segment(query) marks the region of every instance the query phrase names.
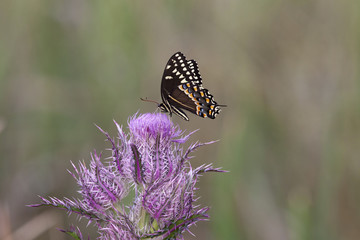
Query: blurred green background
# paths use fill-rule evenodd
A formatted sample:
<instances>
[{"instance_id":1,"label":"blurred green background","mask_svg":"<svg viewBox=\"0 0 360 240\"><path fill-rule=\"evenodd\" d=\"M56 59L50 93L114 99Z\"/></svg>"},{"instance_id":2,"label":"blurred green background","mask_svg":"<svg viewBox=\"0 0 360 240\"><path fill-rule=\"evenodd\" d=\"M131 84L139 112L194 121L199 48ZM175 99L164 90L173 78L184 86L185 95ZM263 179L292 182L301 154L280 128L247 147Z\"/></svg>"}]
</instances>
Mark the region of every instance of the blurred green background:
<instances>
[{"instance_id":1,"label":"blurred green background","mask_svg":"<svg viewBox=\"0 0 360 240\"><path fill-rule=\"evenodd\" d=\"M201 128L191 139L192 142L220 139L218 143L200 148L192 161L194 165L213 162L215 166L230 170L228 174L207 174L201 178L199 194L201 206L211 206L209 222L201 222L191 228L196 238L186 232L185 239L304 240L356 240L360 239L360 43L360 2L355 0L291 0L287 1L185 0L142 1L136 0L0 0L0 239L70 239L55 229L77 222L73 217L68 218L65 212L48 208L26 208L26 204L39 202L37 195L62 197L78 196L76 183L65 169L71 169L70 161L87 160L92 149L100 151L109 146L104 141L105 137L94 127L93 122L115 135L114 119L125 126L128 118L136 112L151 112L155 110L155 104L140 102L139 97L146 97L160 101L160 85L162 73L168 58L177 51L182 51L188 58L197 60L203 77L204 87L209 88L218 103L228 105L215 120L203 119L189 113L190 122L186 122L176 116L172 120L189 131ZM83 232L93 233L93 228L82 228Z\"/></svg>"}]
</instances>

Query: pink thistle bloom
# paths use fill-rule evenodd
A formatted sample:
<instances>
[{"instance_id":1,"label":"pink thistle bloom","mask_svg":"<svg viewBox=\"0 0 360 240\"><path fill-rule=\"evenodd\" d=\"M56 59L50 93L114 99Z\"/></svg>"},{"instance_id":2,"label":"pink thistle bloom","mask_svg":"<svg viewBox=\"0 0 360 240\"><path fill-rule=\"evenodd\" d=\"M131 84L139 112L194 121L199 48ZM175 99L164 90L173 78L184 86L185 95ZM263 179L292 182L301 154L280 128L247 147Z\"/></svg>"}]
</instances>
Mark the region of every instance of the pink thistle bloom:
<instances>
[{"instance_id":1,"label":"pink thistle bloom","mask_svg":"<svg viewBox=\"0 0 360 240\"><path fill-rule=\"evenodd\" d=\"M192 133L185 135L169 118L166 114L158 113L146 113L132 116L128 122L129 134L125 133L120 125L115 122L118 132L116 141L108 133L98 127L105 135L111 146L111 160L105 164L101 161L101 156L94 151L91 155L89 168L84 162L79 162L78 166L73 165L75 171L69 173L77 180L82 198L71 200L67 198L61 200L54 197L45 198L41 197L41 203L30 205L31 207L50 206L66 209L69 213L75 213L93 223L97 226L100 235L97 239L145 239L149 238L164 239L182 239L182 233L195 223L199 221L208 219L208 207L200 208L196 207L195 186L200 175L207 172L225 172L218 168L213 168L211 164L201 166L195 169L191 167L189 154L199 147L213 142L193 144L184 152L180 145L186 142ZM77 239L83 239L79 229L71 226L70 230L61 230ZM133 203L129 205L124 205L123 200L131 191L135 196Z\"/></svg>"}]
</instances>

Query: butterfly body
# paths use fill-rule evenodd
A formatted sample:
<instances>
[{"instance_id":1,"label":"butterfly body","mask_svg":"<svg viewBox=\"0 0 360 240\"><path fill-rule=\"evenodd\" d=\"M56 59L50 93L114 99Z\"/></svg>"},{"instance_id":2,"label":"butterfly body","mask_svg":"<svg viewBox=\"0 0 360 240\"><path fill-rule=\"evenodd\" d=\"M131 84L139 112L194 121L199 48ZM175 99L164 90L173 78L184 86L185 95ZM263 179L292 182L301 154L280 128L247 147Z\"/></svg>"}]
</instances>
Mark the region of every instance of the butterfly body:
<instances>
[{"instance_id":1,"label":"butterfly body","mask_svg":"<svg viewBox=\"0 0 360 240\"><path fill-rule=\"evenodd\" d=\"M187 60L185 56L180 52L176 52L169 60L166 64L161 84L161 95L163 103L159 104L160 109L165 112L169 112L171 117L172 113L173 113L188 121L189 119L182 109L189 111L203 118L209 117L213 120L220 111L220 106L226 106L224 105L218 105L214 100L212 96L207 89L203 88L202 83L202 79L196 61L192 60Z\"/></svg>"}]
</instances>

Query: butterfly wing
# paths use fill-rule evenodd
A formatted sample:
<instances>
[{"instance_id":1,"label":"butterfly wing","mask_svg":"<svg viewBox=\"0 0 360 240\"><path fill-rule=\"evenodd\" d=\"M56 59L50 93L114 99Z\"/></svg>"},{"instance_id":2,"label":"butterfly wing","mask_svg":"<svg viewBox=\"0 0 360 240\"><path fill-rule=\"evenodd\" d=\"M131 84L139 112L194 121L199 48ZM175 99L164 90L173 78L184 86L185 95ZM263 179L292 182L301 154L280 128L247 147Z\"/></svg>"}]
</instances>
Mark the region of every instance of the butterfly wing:
<instances>
[{"instance_id":1,"label":"butterfly wing","mask_svg":"<svg viewBox=\"0 0 360 240\"><path fill-rule=\"evenodd\" d=\"M163 76L161 86L161 96L165 110L171 113L173 112L188 121L187 115L180 109L184 109L204 118L207 117L214 119L220 111L218 104L214 101L212 96L207 89L203 88L202 83L202 79L196 61L192 60L187 60L185 56L181 52L177 52L171 57L166 65Z\"/></svg>"}]
</instances>

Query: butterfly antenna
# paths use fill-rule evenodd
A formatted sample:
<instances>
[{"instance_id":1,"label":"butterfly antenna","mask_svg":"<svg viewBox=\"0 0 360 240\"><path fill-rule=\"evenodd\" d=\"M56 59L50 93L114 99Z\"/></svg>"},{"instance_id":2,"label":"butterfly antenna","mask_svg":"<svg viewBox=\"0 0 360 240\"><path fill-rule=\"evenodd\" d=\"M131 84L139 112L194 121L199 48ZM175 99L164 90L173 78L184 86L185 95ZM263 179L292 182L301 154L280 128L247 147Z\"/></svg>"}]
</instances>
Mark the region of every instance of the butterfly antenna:
<instances>
[{"instance_id":1,"label":"butterfly antenna","mask_svg":"<svg viewBox=\"0 0 360 240\"><path fill-rule=\"evenodd\" d=\"M227 107L227 105L223 105L217 104L217 106L223 107Z\"/></svg>"},{"instance_id":2,"label":"butterfly antenna","mask_svg":"<svg viewBox=\"0 0 360 240\"><path fill-rule=\"evenodd\" d=\"M158 106L161 105L157 102L153 100L150 100L146 98L145 99L141 98L140 97L141 100L147 102L151 102L156 103Z\"/></svg>"}]
</instances>

